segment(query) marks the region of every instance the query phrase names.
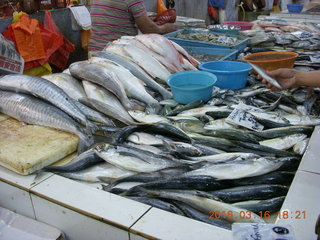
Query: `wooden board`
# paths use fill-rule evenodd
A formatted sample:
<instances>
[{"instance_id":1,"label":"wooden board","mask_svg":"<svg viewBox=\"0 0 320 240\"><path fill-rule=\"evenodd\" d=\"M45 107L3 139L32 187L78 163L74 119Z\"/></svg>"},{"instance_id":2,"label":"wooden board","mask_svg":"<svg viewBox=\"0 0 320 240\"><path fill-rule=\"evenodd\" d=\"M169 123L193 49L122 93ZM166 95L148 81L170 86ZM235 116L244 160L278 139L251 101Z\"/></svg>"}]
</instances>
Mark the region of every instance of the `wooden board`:
<instances>
[{"instance_id":1,"label":"wooden board","mask_svg":"<svg viewBox=\"0 0 320 240\"><path fill-rule=\"evenodd\" d=\"M79 140L77 136L70 133L48 128L32 125L24 125L17 120L0 115L0 165L5 167L20 174L27 175L32 173L61 159L70 154L76 151Z\"/></svg>"}]
</instances>

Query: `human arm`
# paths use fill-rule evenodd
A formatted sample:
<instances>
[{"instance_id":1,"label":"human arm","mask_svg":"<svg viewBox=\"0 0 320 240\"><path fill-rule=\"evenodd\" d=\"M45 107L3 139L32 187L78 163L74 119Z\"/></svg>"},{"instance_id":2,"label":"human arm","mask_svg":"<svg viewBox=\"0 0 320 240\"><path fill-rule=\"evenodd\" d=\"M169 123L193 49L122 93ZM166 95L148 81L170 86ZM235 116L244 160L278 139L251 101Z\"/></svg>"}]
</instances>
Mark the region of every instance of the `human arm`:
<instances>
[{"instance_id":1,"label":"human arm","mask_svg":"<svg viewBox=\"0 0 320 240\"><path fill-rule=\"evenodd\" d=\"M293 69L282 68L272 71L267 71L266 73L270 76L276 79L284 89L291 88L293 88L301 86L316 87L320 87L320 70L314 71L301 71ZM266 84L268 88L269 88L274 91L275 91L279 90L271 84L267 82L267 81L263 79L262 82Z\"/></svg>"},{"instance_id":2,"label":"human arm","mask_svg":"<svg viewBox=\"0 0 320 240\"><path fill-rule=\"evenodd\" d=\"M145 34L148 33L154 33L163 34L171 32L178 30L178 26L176 24L172 23L167 23L162 25L158 25L154 22L148 17L147 13L143 13L143 14L135 18L135 21L137 25L141 32Z\"/></svg>"}]
</instances>

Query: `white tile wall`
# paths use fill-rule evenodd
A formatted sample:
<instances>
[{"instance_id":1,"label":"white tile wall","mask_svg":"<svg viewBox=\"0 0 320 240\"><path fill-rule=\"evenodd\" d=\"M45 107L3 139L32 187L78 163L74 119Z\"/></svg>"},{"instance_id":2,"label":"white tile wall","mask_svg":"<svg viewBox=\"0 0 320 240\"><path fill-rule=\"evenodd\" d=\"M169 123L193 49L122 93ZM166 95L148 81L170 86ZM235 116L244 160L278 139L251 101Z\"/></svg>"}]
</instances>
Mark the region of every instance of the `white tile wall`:
<instances>
[{"instance_id":1,"label":"white tile wall","mask_svg":"<svg viewBox=\"0 0 320 240\"><path fill-rule=\"evenodd\" d=\"M312 135L306 152L299 167L299 170L302 170L320 174L319 154L319 152L317 149L319 148L320 136L320 126L317 126L314 131L313 135Z\"/></svg>"},{"instance_id":2,"label":"white tile wall","mask_svg":"<svg viewBox=\"0 0 320 240\"><path fill-rule=\"evenodd\" d=\"M129 240L129 236L127 231L113 226L97 220L76 212L64 207L41 198L32 194L31 195L35 210L36 219L41 222L46 223L59 229L64 232L68 240Z\"/></svg>"},{"instance_id":3,"label":"white tile wall","mask_svg":"<svg viewBox=\"0 0 320 240\"><path fill-rule=\"evenodd\" d=\"M0 206L7 209L20 214L34 219L35 218L32 204L29 192L23 190L18 188L15 186L0 181Z\"/></svg>"},{"instance_id":4,"label":"white tile wall","mask_svg":"<svg viewBox=\"0 0 320 240\"><path fill-rule=\"evenodd\" d=\"M156 208L152 208L130 229L130 239L133 240L151 239L174 240L193 240L197 239L206 240L227 240L232 239L232 232L224 229L213 226L188 218L164 211Z\"/></svg>"},{"instance_id":5,"label":"white tile wall","mask_svg":"<svg viewBox=\"0 0 320 240\"><path fill-rule=\"evenodd\" d=\"M282 219L278 218L277 223L281 223L290 224L294 228L296 239L301 240L299 239L313 240L317 239L315 233L315 225L317 218L320 214L320 175L312 173L302 171L298 171L296 175L282 207L280 215ZM286 216L284 211L288 211L288 215ZM305 211L305 214L302 212Z\"/></svg>"},{"instance_id":6,"label":"white tile wall","mask_svg":"<svg viewBox=\"0 0 320 240\"><path fill-rule=\"evenodd\" d=\"M120 227L128 229L151 207L146 205L94 188L57 175L54 175L32 188L31 191L37 195L51 200L57 203L71 208L76 211L80 211L82 213L97 217Z\"/></svg>"}]
</instances>

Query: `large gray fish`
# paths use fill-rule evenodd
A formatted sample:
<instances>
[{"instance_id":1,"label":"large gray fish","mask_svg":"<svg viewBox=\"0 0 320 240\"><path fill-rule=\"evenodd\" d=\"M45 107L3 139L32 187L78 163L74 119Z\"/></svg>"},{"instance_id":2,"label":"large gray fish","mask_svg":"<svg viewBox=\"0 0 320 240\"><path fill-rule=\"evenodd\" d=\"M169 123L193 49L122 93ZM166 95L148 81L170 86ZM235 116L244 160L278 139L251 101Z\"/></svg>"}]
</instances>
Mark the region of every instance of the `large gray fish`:
<instances>
[{"instance_id":1,"label":"large gray fish","mask_svg":"<svg viewBox=\"0 0 320 240\"><path fill-rule=\"evenodd\" d=\"M256 159L252 159L237 161L230 162L217 164L207 164L202 167L189 172L184 175L186 176L190 176L205 175L214 177L218 179L237 179L247 177L258 176L275 170L279 168L283 165L284 161L277 160L270 158L258 158Z\"/></svg>"},{"instance_id":2,"label":"large gray fish","mask_svg":"<svg viewBox=\"0 0 320 240\"><path fill-rule=\"evenodd\" d=\"M223 201L229 203L252 200L264 200L276 197L283 196L287 194L289 188L287 186L281 185L274 185L265 184L261 185L253 185L237 187L218 190L212 191L210 193L221 199Z\"/></svg>"},{"instance_id":3,"label":"large gray fish","mask_svg":"<svg viewBox=\"0 0 320 240\"><path fill-rule=\"evenodd\" d=\"M43 76L41 77L48 80L56 85L62 89L72 98L76 100L77 100L82 97L86 97L86 95L80 81L68 74L64 73L53 73L55 74L51 74Z\"/></svg>"},{"instance_id":4,"label":"large gray fish","mask_svg":"<svg viewBox=\"0 0 320 240\"><path fill-rule=\"evenodd\" d=\"M60 88L46 79L34 76L25 75L17 74L9 74L11 75L6 75L0 78L0 89L12 91L17 92L27 93L41 98L51 103L62 110L68 114L77 121L89 127L90 131L90 124L83 113L79 109L70 99L70 97Z\"/></svg>"},{"instance_id":5,"label":"large gray fish","mask_svg":"<svg viewBox=\"0 0 320 240\"><path fill-rule=\"evenodd\" d=\"M74 100L74 104L82 111L89 120L103 124L109 126L115 126L114 122L101 113L81 103L76 100Z\"/></svg>"},{"instance_id":6,"label":"large gray fish","mask_svg":"<svg viewBox=\"0 0 320 240\"><path fill-rule=\"evenodd\" d=\"M123 85L116 75L111 71L97 64L91 64L86 61L72 63L69 67L71 74L77 78L95 83L107 89L111 92L116 95L126 109L130 110L134 108L134 105L130 101L127 96Z\"/></svg>"},{"instance_id":7,"label":"large gray fish","mask_svg":"<svg viewBox=\"0 0 320 240\"><path fill-rule=\"evenodd\" d=\"M90 146L93 144L93 140L91 136L84 132L80 125L78 124L64 112L58 108L54 106L36 98L29 95L2 91L0 91L0 112L4 113L24 123L39 125L57 129L72 133L77 135L80 139L78 147L78 152L82 152L85 148Z\"/></svg>"},{"instance_id":8,"label":"large gray fish","mask_svg":"<svg viewBox=\"0 0 320 240\"><path fill-rule=\"evenodd\" d=\"M92 98L83 98L79 99L79 101L84 104L106 115L111 117L128 125L132 124L136 124L135 123L130 116L128 118L126 115L122 114L122 112L112 106L108 104Z\"/></svg>"},{"instance_id":9,"label":"large gray fish","mask_svg":"<svg viewBox=\"0 0 320 240\"><path fill-rule=\"evenodd\" d=\"M276 197L271 199L261 200L253 200L240 202L234 203L232 205L245 209L246 209L255 213L258 214L262 212L266 214L267 213L271 214L275 212L280 210L283 203L285 199L285 196L279 196L281 197Z\"/></svg>"},{"instance_id":10,"label":"large gray fish","mask_svg":"<svg viewBox=\"0 0 320 240\"><path fill-rule=\"evenodd\" d=\"M134 75L139 79L141 79L147 86L156 91L160 93L164 99L168 99L172 97L172 94L167 90L151 78L143 69L128 58L122 57L122 56L111 53L105 52L98 52L92 55L94 56L107 59L108 59L117 63L121 65L127 69Z\"/></svg>"},{"instance_id":11,"label":"large gray fish","mask_svg":"<svg viewBox=\"0 0 320 240\"><path fill-rule=\"evenodd\" d=\"M157 158L153 157L142 158L140 152L135 154L127 152L118 152L117 147L107 144L104 146L98 146L96 149L96 153L102 158L106 161L114 165L127 170L138 172L153 172L162 169L170 167L178 166L179 164L173 161L160 157Z\"/></svg>"},{"instance_id":12,"label":"large gray fish","mask_svg":"<svg viewBox=\"0 0 320 240\"><path fill-rule=\"evenodd\" d=\"M224 203L208 197L209 194L204 193L199 191L195 191L189 192L191 191L175 190L150 190L144 189L143 191L147 192L151 196L153 196L168 199L181 201L193 207L206 214L210 213L210 211L217 212L221 212L219 213L231 211L233 216L231 218L225 219L231 222L247 222L264 223L264 220L254 213L250 213L251 218L244 218L239 216L242 212L247 210L237 207L230 204Z\"/></svg>"},{"instance_id":13,"label":"large gray fish","mask_svg":"<svg viewBox=\"0 0 320 240\"><path fill-rule=\"evenodd\" d=\"M111 179L115 179L125 177L134 174L134 172L126 170L121 169L112 165L108 163L104 162L79 171L73 172L66 172L60 173L58 174L71 179L72 179L89 182L100 182L99 177L106 177Z\"/></svg>"}]
</instances>

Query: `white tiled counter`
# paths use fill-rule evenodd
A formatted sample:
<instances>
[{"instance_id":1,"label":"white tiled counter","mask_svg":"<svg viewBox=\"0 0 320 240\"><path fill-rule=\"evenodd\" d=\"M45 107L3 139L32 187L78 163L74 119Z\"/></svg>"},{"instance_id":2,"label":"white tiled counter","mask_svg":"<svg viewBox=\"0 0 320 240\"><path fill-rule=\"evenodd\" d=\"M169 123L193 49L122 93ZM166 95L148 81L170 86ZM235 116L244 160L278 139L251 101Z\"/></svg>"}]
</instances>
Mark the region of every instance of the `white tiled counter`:
<instances>
[{"instance_id":1,"label":"white tiled counter","mask_svg":"<svg viewBox=\"0 0 320 240\"><path fill-rule=\"evenodd\" d=\"M225 240L232 239L231 231L220 228L164 211L147 205L130 200L60 176L49 173L41 174L40 178L34 175L22 176L0 166L0 206L56 227L63 231L69 240L99 240L104 239L113 240L172 239L180 240L196 239ZM314 231L316 219L320 213L319 201L320 197L320 162L317 147L320 141L320 126L315 129L311 138L307 152L304 156L282 207L280 217L275 222L292 224L297 240L316 240ZM288 210L288 217L283 213Z\"/></svg>"}]
</instances>

